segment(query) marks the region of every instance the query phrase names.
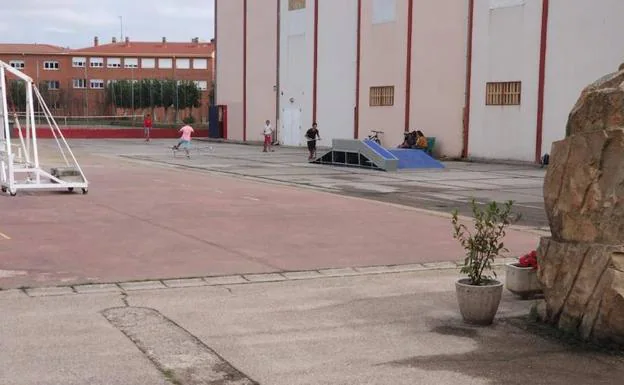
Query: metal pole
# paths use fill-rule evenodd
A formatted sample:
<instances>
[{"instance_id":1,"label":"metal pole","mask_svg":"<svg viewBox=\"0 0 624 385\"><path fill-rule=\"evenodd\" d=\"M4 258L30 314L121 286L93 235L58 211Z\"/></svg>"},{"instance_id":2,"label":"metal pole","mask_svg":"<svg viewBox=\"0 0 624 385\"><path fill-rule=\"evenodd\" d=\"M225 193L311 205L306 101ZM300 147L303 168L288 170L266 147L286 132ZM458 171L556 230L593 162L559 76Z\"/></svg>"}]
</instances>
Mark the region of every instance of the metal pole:
<instances>
[{"instance_id":1,"label":"metal pole","mask_svg":"<svg viewBox=\"0 0 624 385\"><path fill-rule=\"evenodd\" d=\"M37 143L37 135L35 126L34 115L33 85L32 81L26 82L27 86L27 114L30 114L29 118L31 123L32 131L33 151L34 159L34 165L36 169L39 169L39 163ZM41 184L41 176L38 171L36 174L36 182Z\"/></svg>"},{"instance_id":2,"label":"metal pole","mask_svg":"<svg viewBox=\"0 0 624 385\"><path fill-rule=\"evenodd\" d=\"M0 67L0 86L3 92L0 96L2 104L3 127L5 139L7 157L8 179L9 190L13 192L12 187L15 183L14 178L14 172L13 157L11 145L11 136L9 122L8 118L7 99L7 86L6 82L5 69L4 67Z\"/></svg>"}]
</instances>

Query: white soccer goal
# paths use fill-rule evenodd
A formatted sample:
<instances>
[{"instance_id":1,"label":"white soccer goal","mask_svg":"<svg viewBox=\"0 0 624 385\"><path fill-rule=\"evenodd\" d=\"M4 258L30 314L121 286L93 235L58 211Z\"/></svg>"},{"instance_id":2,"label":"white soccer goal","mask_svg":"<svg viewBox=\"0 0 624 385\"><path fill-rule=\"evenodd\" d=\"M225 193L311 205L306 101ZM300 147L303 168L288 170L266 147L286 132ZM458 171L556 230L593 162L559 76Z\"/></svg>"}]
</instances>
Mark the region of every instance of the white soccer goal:
<instances>
[{"instance_id":1,"label":"white soccer goal","mask_svg":"<svg viewBox=\"0 0 624 385\"><path fill-rule=\"evenodd\" d=\"M40 93L31 78L0 60L0 185L3 192L7 192L14 196L21 190L62 190L71 192L80 188L85 195L88 191L88 182L74 155ZM52 168L48 171L43 169L39 158L40 154L37 139L37 130L44 129L35 125L35 105L37 105L47 124L56 142L58 154L63 160L62 166ZM25 113L20 118L15 111L9 112L7 76L12 76L25 83ZM20 121L24 121L23 128Z\"/></svg>"}]
</instances>

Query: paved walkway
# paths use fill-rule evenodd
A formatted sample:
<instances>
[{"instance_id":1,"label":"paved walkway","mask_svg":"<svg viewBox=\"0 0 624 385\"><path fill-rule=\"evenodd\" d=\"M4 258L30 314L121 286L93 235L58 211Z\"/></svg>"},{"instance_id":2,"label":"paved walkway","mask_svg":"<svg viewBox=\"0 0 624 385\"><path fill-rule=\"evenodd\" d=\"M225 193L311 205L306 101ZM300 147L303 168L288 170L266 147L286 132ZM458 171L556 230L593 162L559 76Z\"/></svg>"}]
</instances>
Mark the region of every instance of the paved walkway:
<instances>
[{"instance_id":1,"label":"paved walkway","mask_svg":"<svg viewBox=\"0 0 624 385\"><path fill-rule=\"evenodd\" d=\"M617 385L624 374L624 362L621 357L581 349L549 338L548 332L519 318L527 314L532 302L521 301L505 292L496 323L492 327L480 328L466 326L460 321L453 286L458 274L453 270L431 270L363 276L323 277L267 283L226 284L197 287L150 290L127 289L122 292L105 292L86 294L69 293L29 298L23 291L0 291L0 342L0 383L4 385L164 385L173 380L182 385L218 384L307 385L500 385L546 384L551 385Z\"/></svg>"},{"instance_id":2,"label":"paved walkway","mask_svg":"<svg viewBox=\"0 0 624 385\"><path fill-rule=\"evenodd\" d=\"M496 323L490 328L472 328L461 323L454 292L458 260L462 252L451 238L448 211L475 196L483 201L515 199L526 213L524 227L510 231L506 242L515 255L534 248L543 226L540 186L543 170L524 167L450 163L448 170L388 173L307 165L299 149L279 149L277 153L261 154L256 147L202 144L190 160L172 157L167 142L107 141L73 141L77 155L91 182L90 194L27 193L0 197L0 288L0 307L0 385L148 385L218 383L224 385L347 385L546 384L550 385L619 384L624 375L622 358L568 345L552 338L550 330L526 321L532 301L520 301L505 291Z\"/></svg>"}]
</instances>

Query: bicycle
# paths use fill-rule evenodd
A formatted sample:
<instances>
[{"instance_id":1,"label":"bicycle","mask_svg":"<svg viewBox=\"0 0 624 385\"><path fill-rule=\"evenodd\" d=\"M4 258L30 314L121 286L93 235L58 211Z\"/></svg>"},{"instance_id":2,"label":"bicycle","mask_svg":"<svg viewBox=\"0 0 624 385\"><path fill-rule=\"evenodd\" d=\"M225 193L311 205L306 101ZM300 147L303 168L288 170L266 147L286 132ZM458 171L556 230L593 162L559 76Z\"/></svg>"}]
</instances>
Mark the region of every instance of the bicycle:
<instances>
[{"instance_id":1,"label":"bicycle","mask_svg":"<svg viewBox=\"0 0 624 385\"><path fill-rule=\"evenodd\" d=\"M368 140L370 140L375 142L380 145L381 145L381 138L380 140L379 134L384 134L384 132L383 131L371 130L372 134L368 136Z\"/></svg>"}]
</instances>

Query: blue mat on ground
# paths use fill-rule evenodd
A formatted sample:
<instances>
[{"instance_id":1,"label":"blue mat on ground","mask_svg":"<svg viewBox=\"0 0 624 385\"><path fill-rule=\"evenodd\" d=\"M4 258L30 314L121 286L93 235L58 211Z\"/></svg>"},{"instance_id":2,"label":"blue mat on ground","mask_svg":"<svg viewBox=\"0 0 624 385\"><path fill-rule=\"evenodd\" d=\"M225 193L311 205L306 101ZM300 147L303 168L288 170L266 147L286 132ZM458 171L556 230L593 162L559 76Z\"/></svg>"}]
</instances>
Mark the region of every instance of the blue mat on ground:
<instances>
[{"instance_id":1,"label":"blue mat on ground","mask_svg":"<svg viewBox=\"0 0 624 385\"><path fill-rule=\"evenodd\" d=\"M414 149L390 149L389 152L399 159L398 166L399 169L410 169L445 168L443 164L430 156L422 150Z\"/></svg>"},{"instance_id":2,"label":"blue mat on ground","mask_svg":"<svg viewBox=\"0 0 624 385\"><path fill-rule=\"evenodd\" d=\"M372 140L364 140L363 142L374 151L385 159L398 159L393 153Z\"/></svg>"}]
</instances>

